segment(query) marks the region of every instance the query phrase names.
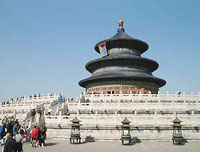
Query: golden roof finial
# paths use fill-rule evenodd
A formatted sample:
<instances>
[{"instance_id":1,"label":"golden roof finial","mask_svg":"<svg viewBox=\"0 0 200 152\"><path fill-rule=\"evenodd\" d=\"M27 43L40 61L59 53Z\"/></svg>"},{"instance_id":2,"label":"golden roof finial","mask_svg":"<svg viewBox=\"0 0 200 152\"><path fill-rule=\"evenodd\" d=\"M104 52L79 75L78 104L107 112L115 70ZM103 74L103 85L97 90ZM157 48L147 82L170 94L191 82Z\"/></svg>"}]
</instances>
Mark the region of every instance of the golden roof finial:
<instances>
[{"instance_id":1,"label":"golden roof finial","mask_svg":"<svg viewBox=\"0 0 200 152\"><path fill-rule=\"evenodd\" d=\"M124 27L123 26L124 21L120 19L118 23L120 27Z\"/></svg>"}]
</instances>

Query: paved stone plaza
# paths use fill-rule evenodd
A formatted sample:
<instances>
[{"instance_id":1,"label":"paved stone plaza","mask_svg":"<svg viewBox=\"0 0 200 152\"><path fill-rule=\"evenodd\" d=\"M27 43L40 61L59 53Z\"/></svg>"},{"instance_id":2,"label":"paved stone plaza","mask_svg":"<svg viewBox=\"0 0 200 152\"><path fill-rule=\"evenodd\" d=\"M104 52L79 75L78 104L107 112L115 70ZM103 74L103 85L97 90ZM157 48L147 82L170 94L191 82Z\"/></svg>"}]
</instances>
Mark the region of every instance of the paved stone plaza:
<instances>
[{"instance_id":1,"label":"paved stone plaza","mask_svg":"<svg viewBox=\"0 0 200 152\"><path fill-rule=\"evenodd\" d=\"M91 143L86 143L78 145L75 145L69 144L69 140L48 140L47 142L47 146L45 147L36 148L32 148L29 143L24 144L24 151L27 152L113 152L162 152L199 152L200 146L200 141L190 141L184 145L180 146L181 145L174 145L170 142L149 141L143 141L140 143L135 144L130 146L122 146L120 141L98 141Z\"/></svg>"}]
</instances>

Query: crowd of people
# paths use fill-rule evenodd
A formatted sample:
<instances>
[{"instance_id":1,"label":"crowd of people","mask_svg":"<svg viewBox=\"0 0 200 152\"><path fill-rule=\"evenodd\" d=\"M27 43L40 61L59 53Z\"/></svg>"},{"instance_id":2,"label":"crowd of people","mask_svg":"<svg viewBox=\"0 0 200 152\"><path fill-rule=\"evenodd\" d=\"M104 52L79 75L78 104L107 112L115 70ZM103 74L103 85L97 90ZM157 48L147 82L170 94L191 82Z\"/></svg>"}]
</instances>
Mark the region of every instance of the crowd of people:
<instances>
[{"instance_id":1,"label":"crowd of people","mask_svg":"<svg viewBox=\"0 0 200 152\"><path fill-rule=\"evenodd\" d=\"M23 150L23 143L28 142L30 141L32 146L35 147L41 147L45 146L46 132L46 126L38 128L37 123L32 130L31 125L31 124L30 120L21 124L18 121L18 119L15 120L13 117L9 117L9 118L4 117L1 122L0 131L0 142L3 147L3 148L2 152L22 152ZM38 142L39 140L39 144L37 144Z\"/></svg>"},{"instance_id":2,"label":"crowd of people","mask_svg":"<svg viewBox=\"0 0 200 152\"><path fill-rule=\"evenodd\" d=\"M41 106L41 107L34 109L32 109L30 115L31 113L32 121L33 123L35 120L35 118L39 117L40 119L43 115L44 116L45 109L44 106Z\"/></svg>"}]
</instances>

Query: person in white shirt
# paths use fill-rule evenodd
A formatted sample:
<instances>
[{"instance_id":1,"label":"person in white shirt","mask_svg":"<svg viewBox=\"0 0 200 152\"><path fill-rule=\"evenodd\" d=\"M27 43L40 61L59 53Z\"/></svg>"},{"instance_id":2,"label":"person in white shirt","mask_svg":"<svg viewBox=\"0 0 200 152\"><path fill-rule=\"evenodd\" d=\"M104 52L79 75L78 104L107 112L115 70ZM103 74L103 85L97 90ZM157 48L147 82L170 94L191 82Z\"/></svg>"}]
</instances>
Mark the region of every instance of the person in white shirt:
<instances>
[{"instance_id":1,"label":"person in white shirt","mask_svg":"<svg viewBox=\"0 0 200 152\"><path fill-rule=\"evenodd\" d=\"M50 107L48 110L48 115L52 115L51 114L52 109Z\"/></svg>"},{"instance_id":2,"label":"person in white shirt","mask_svg":"<svg viewBox=\"0 0 200 152\"><path fill-rule=\"evenodd\" d=\"M17 131L17 133L14 137L15 141L16 141L15 146L15 151L18 152L22 152L23 150L23 144L22 146L23 142L24 130L22 129L20 129L18 133Z\"/></svg>"}]
</instances>

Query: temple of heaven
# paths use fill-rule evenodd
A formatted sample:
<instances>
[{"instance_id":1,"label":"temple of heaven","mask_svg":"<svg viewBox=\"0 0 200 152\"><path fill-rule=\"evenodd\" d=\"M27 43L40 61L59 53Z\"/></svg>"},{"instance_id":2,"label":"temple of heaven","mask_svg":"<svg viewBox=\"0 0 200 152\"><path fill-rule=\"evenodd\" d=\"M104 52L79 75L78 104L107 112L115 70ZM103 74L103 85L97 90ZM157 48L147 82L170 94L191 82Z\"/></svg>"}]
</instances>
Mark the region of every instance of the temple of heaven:
<instances>
[{"instance_id":1,"label":"temple of heaven","mask_svg":"<svg viewBox=\"0 0 200 152\"><path fill-rule=\"evenodd\" d=\"M141 54L145 52L148 48L148 44L143 41L130 37L125 31L123 27L123 22L121 19L119 22L119 27L116 35L109 39L104 40L100 42L95 45L95 49L101 56L101 57L86 64L86 68L92 75L91 77L84 79L79 82L79 85L85 88L87 93L100 94L131 94L129 93L136 94L141 93L145 94L150 92L154 94L158 93L160 87L164 86L167 82L165 80L158 78L151 74L157 69L159 65L156 61L149 59L141 57Z\"/></svg>"}]
</instances>

